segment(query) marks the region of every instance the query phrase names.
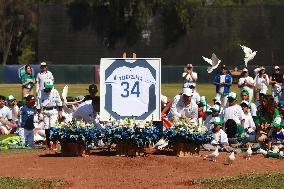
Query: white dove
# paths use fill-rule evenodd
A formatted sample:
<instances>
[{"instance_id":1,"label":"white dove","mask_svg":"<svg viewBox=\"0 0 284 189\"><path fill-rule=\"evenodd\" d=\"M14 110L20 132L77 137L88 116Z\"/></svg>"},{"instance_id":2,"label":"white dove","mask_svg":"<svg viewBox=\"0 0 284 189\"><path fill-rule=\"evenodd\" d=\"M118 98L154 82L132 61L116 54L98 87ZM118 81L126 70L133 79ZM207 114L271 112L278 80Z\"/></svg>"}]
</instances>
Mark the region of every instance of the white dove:
<instances>
[{"instance_id":1,"label":"white dove","mask_svg":"<svg viewBox=\"0 0 284 189\"><path fill-rule=\"evenodd\" d=\"M249 48L243 45L240 45L243 50L245 54L244 60L245 64L246 68L247 67L247 63L254 58L257 52L258 51L254 51L254 52Z\"/></svg>"},{"instance_id":2,"label":"white dove","mask_svg":"<svg viewBox=\"0 0 284 189\"><path fill-rule=\"evenodd\" d=\"M282 151L280 151L279 154L279 156L281 159L284 158L284 152Z\"/></svg>"},{"instance_id":3,"label":"white dove","mask_svg":"<svg viewBox=\"0 0 284 189\"><path fill-rule=\"evenodd\" d=\"M203 56L202 57L205 61L211 65L211 67L208 67L207 70L208 73L212 73L213 70L217 68L221 61L221 59L220 61L214 53L213 52L211 59L207 58Z\"/></svg>"},{"instance_id":4,"label":"white dove","mask_svg":"<svg viewBox=\"0 0 284 189\"><path fill-rule=\"evenodd\" d=\"M207 158L207 157L211 158L213 162L216 162L217 161L217 157L219 156L218 148L216 147L215 151L212 153L204 156L204 160L208 159Z\"/></svg>"},{"instance_id":5,"label":"white dove","mask_svg":"<svg viewBox=\"0 0 284 189\"><path fill-rule=\"evenodd\" d=\"M265 157L267 155L267 151L263 149L259 149L259 153L263 154Z\"/></svg>"},{"instance_id":6,"label":"white dove","mask_svg":"<svg viewBox=\"0 0 284 189\"><path fill-rule=\"evenodd\" d=\"M229 165L232 165L233 162L236 158L234 154L234 152L232 152L227 158L227 163L228 161Z\"/></svg>"},{"instance_id":7,"label":"white dove","mask_svg":"<svg viewBox=\"0 0 284 189\"><path fill-rule=\"evenodd\" d=\"M272 151L274 153L278 153L279 151L279 147L275 145L274 144Z\"/></svg>"},{"instance_id":8,"label":"white dove","mask_svg":"<svg viewBox=\"0 0 284 189\"><path fill-rule=\"evenodd\" d=\"M65 85L64 87L61 95L62 95L63 102L67 105L72 105L73 104L80 103L85 99L79 100L81 101L67 102L68 90L68 85Z\"/></svg>"},{"instance_id":9,"label":"white dove","mask_svg":"<svg viewBox=\"0 0 284 189\"><path fill-rule=\"evenodd\" d=\"M251 145L249 145L248 150L246 152L246 160L250 160L252 153Z\"/></svg>"},{"instance_id":10,"label":"white dove","mask_svg":"<svg viewBox=\"0 0 284 189\"><path fill-rule=\"evenodd\" d=\"M168 146L168 141L164 140L165 139L160 139L154 146L154 147L159 149L160 150L161 150L167 146Z\"/></svg>"}]
</instances>

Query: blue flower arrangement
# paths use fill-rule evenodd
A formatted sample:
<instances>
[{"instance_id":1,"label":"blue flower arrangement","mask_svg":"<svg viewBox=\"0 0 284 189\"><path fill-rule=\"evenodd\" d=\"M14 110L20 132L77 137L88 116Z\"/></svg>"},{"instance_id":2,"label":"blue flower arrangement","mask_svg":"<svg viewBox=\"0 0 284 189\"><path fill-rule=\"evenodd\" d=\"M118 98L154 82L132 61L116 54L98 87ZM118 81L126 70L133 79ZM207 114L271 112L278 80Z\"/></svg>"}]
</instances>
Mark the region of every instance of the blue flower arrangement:
<instances>
[{"instance_id":1,"label":"blue flower arrangement","mask_svg":"<svg viewBox=\"0 0 284 189\"><path fill-rule=\"evenodd\" d=\"M101 129L93 126L92 124L87 124L83 122L75 122L73 121L66 124L62 125L58 128L51 128L51 140L60 142L61 143L68 143L72 142L80 144L87 146L92 144L97 145L99 140L101 140L104 135L103 134Z\"/></svg>"},{"instance_id":2,"label":"blue flower arrangement","mask_svg":"<svg viewBox=\"0 0 284 189\"><path fill-rule=\"evenodd\" d=\"M181 119L179 120L174 120L174 126L165 130L164 133L164 139L168 140L170 144L179 143L188 143L200 144L209 143L213 140L212 134L208 133L207 129L203 126L200 125L196 122L189 122L186 120Z\"/></svg>"},{"instance_id":3,"label":"blue flower arrangement","mask_svg":"<svg viewBox=\"0 0 284 189\"><path fill-rule=\"evenodd\" d=\"M161 137L162 139L162 134L156 126L151 123L147 123L139 121L132 119L126 119L122 120L117 120L104 123L101 124L100 127L96 127L92 124L87 124L83 122L71 122L64 124L57 128L51 128L51 139L54 141L58 141L61 143L65 143L72 142L81 144L87 146L91 145L97 146L99 141L102 140L106 145L117 144L132 144L138 147L142 147L146 146L150 144L155 144Z\"/></svg>"}]
</instances>

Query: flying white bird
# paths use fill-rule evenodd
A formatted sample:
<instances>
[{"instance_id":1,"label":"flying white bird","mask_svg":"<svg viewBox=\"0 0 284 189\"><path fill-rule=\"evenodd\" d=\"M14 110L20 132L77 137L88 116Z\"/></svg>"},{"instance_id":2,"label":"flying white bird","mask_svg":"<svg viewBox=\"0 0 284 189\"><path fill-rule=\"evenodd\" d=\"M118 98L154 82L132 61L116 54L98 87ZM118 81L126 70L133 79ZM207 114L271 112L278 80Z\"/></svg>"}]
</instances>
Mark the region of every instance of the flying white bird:
<instances>
[{"instance_id":1,"label":"flying white bird","mask_svg":"<svg viewBox=\"0 0 284 189\"><path fill-rule=\"evenodd\" d=\"M254 58L257 52L258 51L253 51L249 48L245 46L241 45L240 45L243 50L245 54L244 60L245 64L246 68L247 67L247 63Z\"/></svg>"},{"instance_id":2,"label":"flying white bird","mask_svg":"<svg viewBox=\"0 0 284 189\"><path fill-rule=\"evenodd\" d=\"M229 165L232 165L233 162L236 158L234 154L234 152L233 152L227 157L227 161Z\"/></svg>"},{"instance_id":3,"label":"flying white bird","mask_svg":"<svg viewBox=\"0 0 284 189\"><path fill-rule=\"evenodd\" d=\"M246 160L250 160L252 153L251 145L250 144L246 152Z\"/></svg>"},{"instance_id":4,"label":"flying white bird","mask_svg":"<svg viewBox=\"0 0 284 189\"><path fill-rule=\"evenodd\" d=\"M79 100L81 101L67 102L68 90L68 85L65 85L64 87L61 95L62 95L63 102L67 105L72 105L73 104L80 103L85 99Z\"/></svg>"},{"instance_id":5,"label":"flying white bird","mask_svg":"<svg viewBox=\"0 0 284 189\"><path fill-rule=\"evenodd\" d=\"M211 158L213 162L216 162L217 161L217 157L219 156L218 148L216 147L215 151L212 153L204 156L204 160L208 159L207 158L207 157Z\"/></svg>"},{"instance_id":6,"label":"flying white bird","mask_svg":"<svg viewBox=\"0 0 284 189\"><path fill-rule=\"evenodd\" d=\"M207 70L208 73L212 73L213 70L217 68L221 61L221 59L220 61L214 53L213 52L211 59L207 58L203 56L202 57L205 61L211 65L211 67L208 67Z\"/></svg>"}]
</instances>

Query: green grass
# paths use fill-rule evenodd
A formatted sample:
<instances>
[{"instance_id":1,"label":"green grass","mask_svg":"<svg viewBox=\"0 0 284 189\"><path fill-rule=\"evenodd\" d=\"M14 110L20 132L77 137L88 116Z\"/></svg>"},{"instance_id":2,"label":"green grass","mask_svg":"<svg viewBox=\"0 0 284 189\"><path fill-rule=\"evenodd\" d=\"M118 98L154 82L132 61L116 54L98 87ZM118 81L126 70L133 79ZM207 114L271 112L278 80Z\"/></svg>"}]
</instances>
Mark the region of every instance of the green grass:
<instances>
[{"instance_id":1,"label":"green grass","mask_svg":"<svg viewBox=\"0 0 284 189\"><path fill-rule=\"evenodd\" d=\"M284 187L284 173L267 173L263 174L253 173L254 174L249 174L231 177L212 178L208 179L196 179L187 184L187 185L198 187L198 188L211 189L244 189L242 188L251 189L259 188L266 189L270 188L277 189L283 189Z\"/></svg>"},{"instance_id":2,"label":"green grass","mask_svg":"<svg viewBox=\"0 0 284 189\"><path fill-rule=\"evenodd\" d=\"M25 179L10 177L0 177L0 189L6 189L25 188L31 188L36 189L34 188L43 189L50 189L58 187L61 187L65 185L64 181L60 180L53 180L35 179Z\"/></svg>"},{"instance_id":3,"label":"green grass","mask_svg":"<svg viewBox=\"0 0 284 189\"><path fill-rule=\"evenodd\" d=\"M21 86L18 84L0 84L0 95L2 95L7 96L12 94L17 100L21 99ZM161 89L162 94L167 96L167 97L172 99L174 96L180 92L182 88L182 84L180 83L178 84L162 84ZM209 101L211 102L215 95L215 86L212 84L197 84L197 89L200 94L201 95L206 96ZM85 95L89 92L85 89L88 89L88 84L71 84L70 83L69 88L68 96L73 96L73 97L81 95ZM64 86L63 84L56 84L55 86L57 90L61 93ZM236 84L234 84L231 89L233 91L238 93L239 95L239 89L238 89Z\"/></svg>"}]
</instances>

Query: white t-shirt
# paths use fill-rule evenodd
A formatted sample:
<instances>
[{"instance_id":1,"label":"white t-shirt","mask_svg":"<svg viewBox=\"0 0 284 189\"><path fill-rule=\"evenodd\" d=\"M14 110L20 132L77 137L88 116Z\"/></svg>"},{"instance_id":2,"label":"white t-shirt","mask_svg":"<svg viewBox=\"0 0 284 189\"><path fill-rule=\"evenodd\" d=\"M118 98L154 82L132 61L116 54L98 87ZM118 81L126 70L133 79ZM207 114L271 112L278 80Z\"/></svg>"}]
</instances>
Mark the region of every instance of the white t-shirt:
<instances>
[{"instance_id":1,"label":"white t-shirt","mask_svg":"<svg viewBox=\"0 0 284 189\"><path fill-rule=\"evenodd\" d=\"M225 81L226 74L222 75L220 75L220 83L224 83ZM219 93L223 94L224 90L224 86L223 86L219 88Z\"/></svg>"},{"instance_id":2,"label":"white t-shirt","mask_svg":"<svg viewBox=\"0 0 284 189\"><path fill-rule=\"evenodd\" d=\"M228 144L228 138L226 133L221 129L220 130L220 131L216 133L213 133L212 131L213 141L210 143L214 144L212 143L217 144Z\"/></svg>"},{"instance_id":3,"label":"white t-shirt","mask_svg":"<svg viewBox=\"0 0 284 189\"><path fill-rule=\"evenodd\" d=\"M5 106L1 108L0 109L0 118L3 118L7 120L11 120L12 118L12 113L10 109L6 106ZM4 125L0 120L0 126L4 126Z\"/></svg>"},{"instance_id":4,"label":"white t-shirt","mask_svg":"<svg viewBox=\"0 0 284 189\"><path fill-rule=\"evenodd\" d=\"M53 88L50 92L51 93L47 93L43 90L40 91L38 95L38 101L36 106L38 110L44 107L49 107L62 106L62 102L59 94L57 90Z\"/></svg>"},{"instance_id":5,"label":"white t-shirt","mask_svg":"<svg viewBox=\"0 0 284 189\"><path fill-rule=\"evenodd\" d=\"M44 84L45 80L49 79L53 81L54 81L54 78L51 72L49 71L45 72L47 73L41 73L43 72L38 73L36 79L36 92L39 93L39 91L43 90L44 88Z\"/></svg>"},{"instance_id":6,"label":"white t-shirt","mask_svg":"<svg viewBox=\"0 0 284 189\"><path fill-rule=\"evenodd\" d=\"M243 113L242 117L243 118L241 119L245 121L243 127L244 125L244 129L248 129L251 128L251 129L255 128L255 124L252 117L250 113L246 114Z\"/></svg>"},{"instance_id":7,"label":"white t-shirt","mask_svg":"<svg viewBox=\"0 0 284 189\"><path fill-rule=\"evenodd\" d=\"M185 116L191 119L195 119L197 122L198 116L198 107L196 103L192 100L191 99L191 103L186 106L185 105L183 101L182 95L178 95L181 97L175 97L171 108L170 110L170 114L174 116L180 117Z\"/></svg>"},{"instance_id":8,"label":"white t-shirt","mask_svg":"<svg viewBox=\"0 0 284 189\"><path fill-rule=\"evenodd\" d=\"M94 120L92 119L94 115L93 110L92 100L88 100L86 101L81 104L80 105L74 113L73 117L77 120L82 120L87 122L92 121Z\"/></svg>"},{"instance_id":9,"label":"white t-shirt","mask_svg":"<svg viewBox=\"0 0 284 189\"><path fill-rule=\"evenodd\" d=\"M20 110L18 106L17 105L13 107L9 107L10 110L12 115L12 120L14 121L18 121L19 119L18 115L13 113L13 108L15 112L19 113L19 109Z\"/></svg>"},{"instance_id":10,"label":"white t-shirt","mask_svg":"<svg viewBox=\"0 0 284 189\"><path fill-rule=\"evenodd\" d=\"M185 80L186 80L184 84L184 88L188 88L192 83L195 83L195 81L193 81L192 77L197 79L197 75L198 77L197 73L192 71L192 73L190 74L186 72L183 72L182 77L184 78L185 76Z\"/></svg>"},{"instance_id":11,"label":"white t-shirt","mask_svg":"<svg viewBox=\"0 0 284 189\"><path fill-rule=\"evenodd\" d=\"M239 79L238 84L239 85L241 85L245 83L245 84L241 89L240 87L241 91L243 90L247 90L249 92L253 91L253 87L251 87L247 86L246 82L245 81L249 82L250 83L254 84L254 79L252 77L248 76L247 77L243 77Z\"/></svg>"},{"instance_id":12,"label":"white t-shirt","mask_svg":"<svg viewBox=\"0 0 284 189\"><path fill-rule=\"evenodd\" d=\"M230 106L226 105L223 110L223 114L222 112L224 118L224 122L225 122L229 119L233 119L237 124L240 124L241 122L243 112L241 106L238 105L238 104L234 104L236 105Z\"/></svg>"},{"instance_id":13,"label":"white t-shirt","mask_svg":"<svg viewBox=\"0 0 284 189\"><path fill-rule=\"evenodd\" d=\"M150 86L155 86L156 82L155 78L154 78L149 69L141 67L130 68L126 66L123 66L113 71L113 73L106 79L105 84L112 84L112 111L116 112L121 116L140 116L146 112L148 112L149 101L150 95L149 97L149 92ZM133 74L124 74L126 73L135 73Z\"/></svg>"},{"instance_id":14,"label":"white t-shirt","mask_svg":"<svg viewBox=\"0 0 284 189\"><path fill-rule=\"evenodd\" d=\"M200 100L200 96L198 92L194 91L192 96L192 100L197 104L198 104Z\"/></svg>"},{"instance_id":15,"label":"white t-shirt","mask_svg":"<svg viewBox=\"0 0 284 189\"><path fill-rule=\"evenodd\" d=\"M250 106L250 112L252 117L256 117L257 113L257 107L255 103L251 103Z\"/></svg>"},{"instance_id":16,"label":"white t-shirt","mask_svg":"<svg viewBox=\"0 0 284 189\"><path fill-rule=\"evenodd\" d=\"M267 74L265 78L261 77L260 77L257 75L254 80L255 85L256 89L261 90L267 91L268 90L269 82L269 78Z\"/></svg>"}]
</instances>

